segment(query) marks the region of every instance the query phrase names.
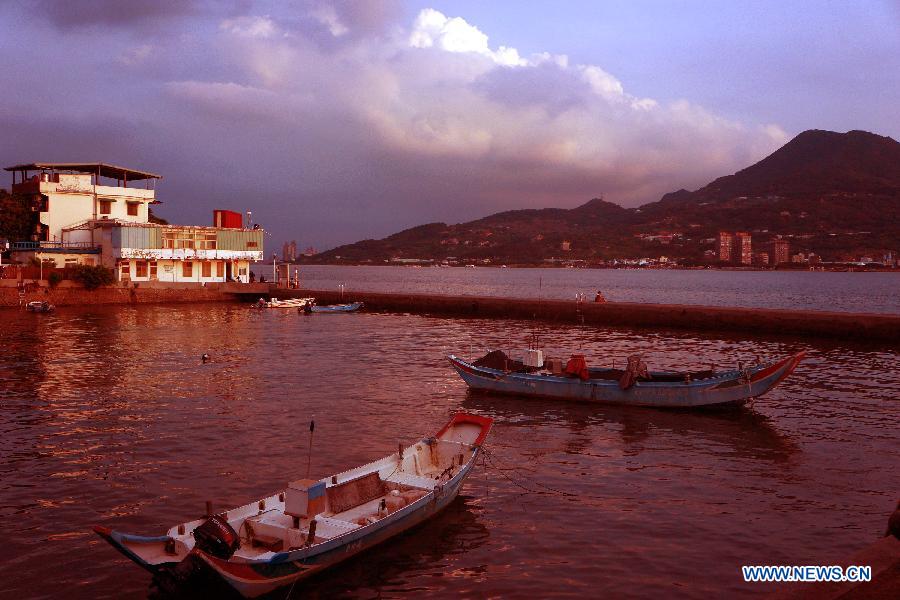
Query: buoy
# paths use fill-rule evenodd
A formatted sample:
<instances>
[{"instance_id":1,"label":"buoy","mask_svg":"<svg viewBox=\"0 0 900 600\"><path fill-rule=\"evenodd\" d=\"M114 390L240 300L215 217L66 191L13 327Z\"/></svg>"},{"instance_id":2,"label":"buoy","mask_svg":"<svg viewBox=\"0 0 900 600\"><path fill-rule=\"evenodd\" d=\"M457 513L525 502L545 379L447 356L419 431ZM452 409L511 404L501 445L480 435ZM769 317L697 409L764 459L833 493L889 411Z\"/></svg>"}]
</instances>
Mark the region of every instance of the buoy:
<instances>
[{"instance_id":1,"label":"buoy","mask_svg":"<svg viewBox=\"0 0 900 600\"><path fill-rule=\"evenodd\" d=\"M208 353L204 353L201 357L202 362L205 363L209 362L211 359L210 360L210 356Z\"/></svg>"}]
</instances>

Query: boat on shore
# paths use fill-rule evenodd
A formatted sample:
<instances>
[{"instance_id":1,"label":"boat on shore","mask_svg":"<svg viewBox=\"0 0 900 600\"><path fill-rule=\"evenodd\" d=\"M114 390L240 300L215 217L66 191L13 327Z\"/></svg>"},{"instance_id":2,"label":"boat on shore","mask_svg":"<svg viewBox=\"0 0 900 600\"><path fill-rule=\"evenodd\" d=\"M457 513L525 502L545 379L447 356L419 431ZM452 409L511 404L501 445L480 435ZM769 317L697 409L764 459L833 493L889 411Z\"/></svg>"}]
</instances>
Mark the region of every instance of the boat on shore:
<instances>
[{"instance_id":1,"label":"boat on shore","mask_svg":"<svg viewBox=\"0 0 900 600\"><path fill-rule=\"evenodd\" d=\"M364 304L363 302L354 302L352 303L320 306L313 304L311 307L311 312L316 313L333 313L354 312L360 310Z\"/></svg>"},{"instance_id":2,"label":"boat on shore","mask_svg":"<svg viewBox=\"0 0 900 600\"><path fill-rule=\"evenodd\" d=\"M180 573L189 573L195 564L216 574L244 597L252 598L295 583L393 537L434 516L452 502L474 466L493 422L490 418L459 412L436 434L374 462L317 481L304 479L289 483L284 490L236 508L174 526L164 536L150 537L132 535L95 525L94 531L134 562L157 575L178 577Z\"/></svg>"},{"instance_id":3,"label":"boat on shore","mask_svg":"<svg viewBox=\"0 0 900 600\"><path fill-rule=\"evenodd\" d=\"M454 355L448 357L449 362L470 388L499 393L554 398L581 402L673 408L689 408L711 406L738 405L764 394L793 372L806 353L802 352L778 360L727 371L650 372L640 361L630 360L627 369L588 368L582 355L574 355L562 369L561 361L543 361L542 355L529 366L523 362L509 359L503 352L495 351L474 362L467 362Z\"/></svg>"}]
</instances>

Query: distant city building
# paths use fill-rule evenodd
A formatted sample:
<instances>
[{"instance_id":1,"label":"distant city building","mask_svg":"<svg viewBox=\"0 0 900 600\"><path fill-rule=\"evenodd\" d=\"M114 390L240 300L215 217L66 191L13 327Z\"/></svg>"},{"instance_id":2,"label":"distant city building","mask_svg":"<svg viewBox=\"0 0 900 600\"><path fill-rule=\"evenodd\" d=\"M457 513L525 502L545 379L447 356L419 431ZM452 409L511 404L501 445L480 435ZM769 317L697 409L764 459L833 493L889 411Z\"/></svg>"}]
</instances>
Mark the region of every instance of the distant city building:
<instances>
[{"instance_id":1,"label":"distant city building","mask_svg":"<svg viewBox=\"0 0 900 600\"><path fill-rule=\"evenodd\" d=\"M769 258L769 254L766 252L760 252L755 254L755 261L754 261L757 265L764 266L768 266L770 262Z\"/></svg>"},{"instance_id":2,"label":"distant city building","mask_svg":"<svg viewBox=\"0 0 900 600\"><path fill-rule=\"evenodd\" d=\"M729 263L732 261L734 236L729 232L720 231L718 237L718 257L719 261Z\"/></svg>"},{"instance_id":3,"label":"distant city building","mask_svg":"<svg viewBox=\"0 0 900 600\"><path fill-rule=\"evenodd\" d=\"M786 240L779 239L773 242L773 248L774 264L791 263L790 252L790 243Z\"/></svg>"},{"instance_id":4,"label":"distant city building","mask_svg":"<svg viewBox=\"0 0 900 600\"><path fill-rule=\"evenodd\" d=\"M735 243L736 245L734 255L742 265L751 265L753 256L752 253L752 241L751 234L746 232L737 232L735 235Z\"/></svg>"},{"instance_id":5,"label":"distant city building","mask_svg":"<svg viewBox=\"0 0 900 600\"><path fill-rule=\"evenodd\" d=\"M571 247L571 242L567 240L566 240L561 243L561 250L564 251L570 251Z\"/></svg>"}]
</instances>

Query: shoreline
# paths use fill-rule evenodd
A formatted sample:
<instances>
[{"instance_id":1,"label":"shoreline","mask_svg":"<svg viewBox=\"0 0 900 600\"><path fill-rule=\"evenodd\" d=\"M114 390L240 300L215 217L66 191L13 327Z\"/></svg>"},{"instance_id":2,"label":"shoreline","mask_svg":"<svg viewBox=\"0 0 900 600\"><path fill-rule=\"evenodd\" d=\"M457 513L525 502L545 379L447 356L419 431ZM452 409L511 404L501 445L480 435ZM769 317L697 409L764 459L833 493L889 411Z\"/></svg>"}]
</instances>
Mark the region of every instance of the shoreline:
<instances>
[{"instance_id":1,"label":"shoreline","mask_svg":"<svg viewBox=\"0 0 900 600\"><path fill-rule=\"evenodd\" d=\"M676 265L670 266L651 265L645 266L632 265L612 266L590 265L574 265L538 263L508 264L498 262L493 264L479 264L471 266L467 264L443 265L434 262L417 264L361 262L297 262L284 263L293 268L316 266L345 267L385 267L430 268L526 269L593 270L683 271L724 271L747 272L836 272L841 273L854 272L858 273L873 272L881 273L885 272L900 274L900 267L877 265L854 265L842 263L838 265L807 265L795 267L725 266L708 266L702 265L694 266Z\"/></svg>"},{"instance_id":2,"label":"shoreline","mask_svg":"<svg viewBox=\"0 0 900 600\"><path fill-rule=\"evenodd\" d=\"M869 313L696 305L619 302L598 303L572 300L375 292L362 291L344 292L325 290L279 288L267 283L242 284L232 283L211 283L206 285L145 282L87 290L81 285L66 281L52 288L45 282L28 284L24 293L18 288L6 285L0 286L0 308L20 309L29 301L46 301L57 306L79 306L125 304L224 302L252 302L263 296L281 299L314 296L320 305L357 301L364 302L367 309L379 312L444 315L452 317L538 320L585 325L706 332L727 332L743 334L850 340L861 342L894 342L900 338L900 314Z\"/></svg>"}]
</instances>

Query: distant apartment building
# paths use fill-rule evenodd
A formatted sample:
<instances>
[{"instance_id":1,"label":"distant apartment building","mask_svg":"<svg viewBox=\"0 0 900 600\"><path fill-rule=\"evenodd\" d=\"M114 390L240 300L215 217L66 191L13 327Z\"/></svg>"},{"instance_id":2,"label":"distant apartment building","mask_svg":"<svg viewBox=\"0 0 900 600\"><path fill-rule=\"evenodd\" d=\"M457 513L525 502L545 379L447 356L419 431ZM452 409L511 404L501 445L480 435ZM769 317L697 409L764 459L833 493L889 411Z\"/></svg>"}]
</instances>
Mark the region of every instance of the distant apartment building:
<instances>
[{"instance_id":1,"label":"distant apartment building","mask_svg":"<svg viewBox=\"0 0 900 600\"><path fill-rule=\"evenodd\" d=\"M717 253L719 262L736 264L749 265L753 264L752 239L751 234L746 232L738 232L734 233L725 231L719 231L718 238Z\"/></svg>"},{"instance_id":2,"label":"distant apartment building","mask_svg":"<svg viewBox=\"0 0 900 600\"><path fill-rule=\"evenodd\" d=\"M759 252L754 255L754 263L760 266L767 266L770 264L770 260L769 253L765 252Z\"/></svg>"},{"instance_id":3,"label":"distant apartment building","mask_svg":"<svg viewBox=\"0 0 900 600\"><path fill-rule=\"evenodd\" d=\"M773 255L774 259L772 263L776 264L791 263L790 244L787 240L778 239L773 242Z\"/></svg>"},{"instance_id":4,"label":"distant apartment building","mask_svg":"<svg viewBox=\"0 0 900 600\"><path fill-rule=\"evenodd\" d=\"M735 235L735 246L734 256L741 265L751 265L753 257L752 250L752 238L750 233L744 232L737 232Z\"/></svg>"},{"instance_id":5,"label":"distant apartment building","mask_svg":"<svg viewBox=\"0 0 900 600\"><path fill-rule=\"evenodd\" d=\"M298 253L297 245L296 241L291 241L290 243L286 242L283 244L282 253L282 258L284 262L292 262L296 261Z\"/></svg>"},{"instance_id":6,"label":"distant apartment building","mask_svg":"<svg viewBox=\"0 0 900 600\"><path fill-rule=\"evenodd\" d=\"M13 261L28 263L32 259L60 267L71 265L102 265L113 269L119 281L210 282L249 281L250 262L263 260L263 230L243 228L241 212L214 210L213 222L218 226L181 226L149 222L149 206L157 203L154 183L162 177L156 174L102 163L30 163L6 167L13 175L12 193L30 213L29 239L10 240Z\"/></svg>"},{"instance_id":7,"label":"distant apartment building","mask_svg":"<svg viewBox=\"0 0 900 600\"><path fill-rule=\"evenodd\" d=\"M728 263L732 262L734 237L730 232L720 231L718 237L718 261Z\"/></svg>"}]
</instances>

